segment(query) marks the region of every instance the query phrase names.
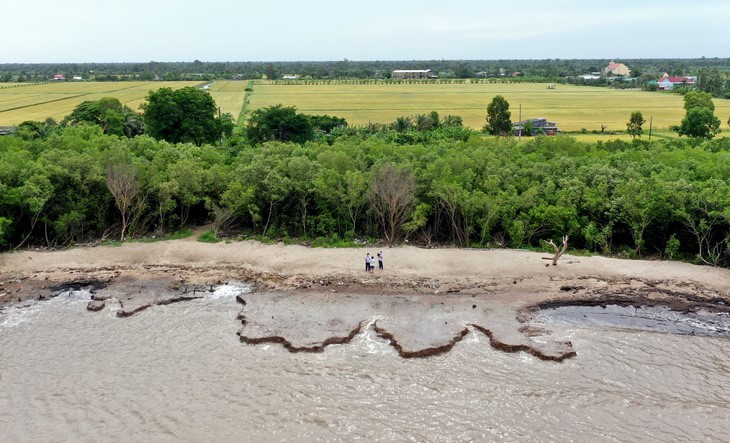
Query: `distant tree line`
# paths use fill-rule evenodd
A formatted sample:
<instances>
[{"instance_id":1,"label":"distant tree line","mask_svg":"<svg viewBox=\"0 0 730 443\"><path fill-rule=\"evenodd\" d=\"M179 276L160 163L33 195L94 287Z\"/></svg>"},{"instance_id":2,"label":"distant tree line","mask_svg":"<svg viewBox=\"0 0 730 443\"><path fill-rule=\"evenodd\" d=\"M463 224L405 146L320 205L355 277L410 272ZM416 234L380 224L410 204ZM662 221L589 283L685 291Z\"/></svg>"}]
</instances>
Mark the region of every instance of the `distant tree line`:
<instances>
[{"instance_id":1,"label":"distant tree line","mask_svg":"<svg viewBox=\"0 0 730 443\"><path fill-rule=\"evenodd\" d=\"M37 82L52 79L55 74L63 74L69 79L75 76L101 81L146 80L199 80L204 81L221 78L259 79L264 77L275 80L285 74L296 74L303 78L322 79L350 79L389 78L394 69L434 69L444 78L462 78L495 77L516 75L555 81L592 72L600 72L611 61L607 59L479 60L418 60L396 61L354 61L345 59L337 61L247 62L205 62L198 60L190 62L168 62L122 63L0 64L0 81ZM653 78L659 73L665 72L673 76L698 75L701 69L708 71L716 69L725 75L730 69L730 58L703 58L692 59L622 59L632 70L632 76Z\"/></svg>"}]
</instances>

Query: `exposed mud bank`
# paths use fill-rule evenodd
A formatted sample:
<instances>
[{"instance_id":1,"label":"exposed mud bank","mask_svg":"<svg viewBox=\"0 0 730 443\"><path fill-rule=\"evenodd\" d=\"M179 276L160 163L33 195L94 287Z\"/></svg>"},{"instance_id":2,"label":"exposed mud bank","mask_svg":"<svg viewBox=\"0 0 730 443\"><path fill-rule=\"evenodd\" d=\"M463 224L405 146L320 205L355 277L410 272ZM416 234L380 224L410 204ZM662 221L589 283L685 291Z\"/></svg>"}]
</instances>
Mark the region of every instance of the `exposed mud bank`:
<instances>
[{"instance_id":1,"label":"exposed mud bank","mask_svg":"<svg viewBox=\"0 0 730 443\"><path fill-rule=\"evenodd\" d=\"M330 337L324 340L322 343L310 346L295 346L285 338L280 336L260 337L257 338L247 337L241 329L237 333L242 343L249 344L274 343L283 345L287 350L293 353L302 352L322 352L327 346L337 344L347 344L357 335L362 332L362 322L357 327L350 332L347 336L341 337ZM241 320L245 323L245 318Z\"/></svg>"},{"instance_id":2,"label":"exposed mud bank","mask_svg":"<svg viewBox=\"0 0 730 443\"><path fill-rule=\"evenodd\" d=\"M389 341L391 345L395 348L399 355L404 358L423 358L448 352L469 333L469 329L467 327L461 331L454 337L446 343L440 346L411 351L406 350L398 341L397 337L374 324L373 327L378 336Z\"/></svg>"},{"instance_id":3,"label":"exposed mud bank","mask_svg":"<svg viewBox=\"0 0 730 443\"><path fill-rule=\"evenodd\" d=\"M490 341L490 345L494 348L506 352L526 352L542 360L561 362L566 359L578 355L573 349L570 341L559 342L555 345L564 349L560 352L549 354L544 352L537 348L522 344L511 344L503 342L497 339L492 331L479 325L471 325L475 328L486 335ZM520 331L525 333L525 328Z\"/></svg>"},{"instance_id":4,"label":"exposed mud bank","mask_svg":"<svg viewBox=\"0 0 730 443\"><path fill-rule=\"evenodd\" d=\"M116 317L129 317L156 305L164 305L202 298L204 293L212 291L212 285L188 285L182 286L172 280L163 278L139 279L122 276L118 274L107 276L100 275L77 278L72 271L68 276L68 280L61 283L53 280L47 280L19 279L14 282L18 287L14 292L12 298L4 304L13 303L23 305L33 300L47 300L72 291L85 293L89 295L88 311L102 311L111 300L119 304L116 313Z\"/></svg>"},{"instance_id":5,"label":"exposed mud bank","mask_svg":"<svg viewBox=\"0 0 730 443\"><path fill-rule=\"evenodd\" d=\"M362 249L315 250L297 246L265 245L251 242L229 245L206 245L194 242L178 241L166 243L43 253L0 254L0 316L4 306L51 298L66 291L87 291L89 311L103 311L113 302L117 317L136 315L155 306L190 301L203 297L227 282L249 282L255 292L237 297L241 305L239 338L244 344L277 343L292 352L319 352L331 345L346 344L368 327L392 345L403 358L424 357L446 353L471 332L487 335L492 348L507 352L525 352L544 360L561 361L576 355L571 343L552 338L550 329L533 324L540 310L563 306L664 306L676 312L730 312L730 271L678 263L613 260L599 257L567 258L557 266L544 267L540 254L523 251L423 250L407 247L388 249L385 271L367 274L359 268Z\"/></svg>"},{"instance_id":6,"label":"exposed mud bank","mask_svg":"<svg viewBox=\"0 0 730 443\"><path fill-rule=\"evenodd\" d=\"M524 351L543 360L561 361L576 355L571 343L553 340L549 330L525 327L518 321L516 308L490 300L488 295L389 294L385 295L363 294L336 294L318 291L255 292L239 300L243 306L239 319L243 325L238 334L243 342L251 344L266 343L279 343L292 352L319 352L329 345L347 343L368 324L379 338L386 339L402 358L422 358L447 353L468 334L478 330L488 336L492 348L509 352ZM352 329L353 323L359 327Z\"/></svg>"},{"instance_id":7,"label":"exposed mud bank","mask_svg":"<svg viewBox=\"0 0 730 443\"><path fill-rule=\"evenodd\" d=\"M632 281L630 285L616 285L612 287L594 288L588 288L584 286L563 285L560 290L571 294L558 296L525 306L522 310L521 315L522 320L526 321L543 311L569 307L595 307L606 308L610 306L640 308L662 308L683 314L706 312L716 314L730 314L730 299L720 292L690 284L671 287L662 287L661 283L649 280L644 282Z\"/></svg>"}]
</instances>

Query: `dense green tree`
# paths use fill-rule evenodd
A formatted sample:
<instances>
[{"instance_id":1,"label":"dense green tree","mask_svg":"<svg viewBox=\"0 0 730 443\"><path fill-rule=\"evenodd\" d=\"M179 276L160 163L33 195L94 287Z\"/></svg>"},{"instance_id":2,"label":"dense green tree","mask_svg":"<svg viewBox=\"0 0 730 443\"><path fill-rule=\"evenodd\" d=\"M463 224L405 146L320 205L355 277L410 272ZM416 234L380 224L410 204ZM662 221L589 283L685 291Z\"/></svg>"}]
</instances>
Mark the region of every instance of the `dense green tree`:
<instances>
[{"instance_id":1,"label":"dense green tree","mask_svg":"<svg viewBox=\"0 0 730 443\"><path fill-rule=\"evenodd\" d=\"M0 217L0 249L7 243L7 238L10 234L10 228L12 224L11 219L4 217Z\"/></svg>"},{"instance_id":2,"label":"dense green tree","mask_svg":"<svg viewBox=\"0 0 730 443\"><path fill-rule=\"evenodd\" d=\"M672 128L677 131L680 135L686 135L693 138L704 138L709 139L720 132L720 120L714 114L715 105L712 100L712 95L707 92L695 90L687 93L684 98L684 108L686 112L685 116L680 125Z\"/></svg>"},{"instance_id":3,"label":"dense green tree","mask_svg":"<svg viewBox=\"0 0 730 443\"><path fill-rule=\"evenodd\" d=\"M26 121L19 124L16 129L15 134L16 136L25 140L30 140L45 139L57 132L60 128L59 124L54 119L49 117L44 122L36 121Z\"/></svg>"},{"instance_id":4,"label":"dense green tree","mask_svg":"<svg viewBox=\"0 0 730 443\"><path fill-rule=\"evenodd\" d=\"M365 129L349 128L339 137L300 144L271 141L252 146L237 145L224 150L184 143L173 144L144 135L131 139L106 135L98 125L80 125L54 129L46 138L0 137L0 219L0 236L5 248L31 244L59 246L120 234L127 223L125 238L161 233L170 228L212 222L216 232L247 232L275 238L298 237L303 240L378 237L391 242L403 238L427 244L438 241L467 246L537 246L543 240L569 235L574 246L604 253L651 254L669 250L675 257L696 257L696 262L730 266L727 238L730 233L729 189L726 177L730 177L730 139L697 140L615 141L593 144L566 137L539 137L520 143L510 138L440 138L438 134L456 127L398 134L384 127ZM135 173L119 175L133 180L127 194L134 204L122 207L108 187L109 172L118 164L130 165Z\"/></svg>"},{"instance_id":5,"label":"dense green tree","mask_svg":"<svg viewBox=\"0 0 730 443\"><path fill-rule=\"evenodd\" d=\"M652 178L645 178L640 176L633 171L629 171L629 175L633 176L624 181L618 189L618 196L621 208L621 218L630 228L634 242L635 254L640 255L646 250L646 233L651 224L664 223L670 206L670 198L663 183Z\"/></svg>"},{"instance_id":6,"label":"dense green tree","mask_svg":"<svg viewBox=\"0 0 730 443\"><path fill-rule=\"evenodd\" d=\"M275 80L277 76L276 75L275 66L271 63L267 63L265 67L265 71L266 79L271 80Z\"/></svg>"},{"instance_id":7,"label":"dense green tree","mask_svg":"<svg viewBox=\"0 0 730 443\"><path fill-rule=\"evenodd\" d=\"M75 124L86 123L95 124L101 126L105 134L132 137L143 133L144 128L142 120L140 115L121 103L118 98L108 97L104 97L97 101L84 101L78 105L74 109L71 114L65 117L61 124Z\"/></svg>"},{"instance_id":8,"label":"dense green tree","mask_svg":"<svg viewBox=\"0 0 730 443\"><path fill-rule=\"evenodd\" d=\"M694 237L696 242L698 259L704 264L718 265L721 260L721 252L727 238L718 234L718 228L730 224L730 187L726 181L715 178L706 181L690 182L684 178L672 184L674 191L672 197L675 203L674 212L681 222Z\"/></svg>"},{"instance_id":9,"label":"dense green tree","mask_svg":"<svg viewBox=\"0 0 730 443\"><path fill-rule=\"evenodd\" d=\"M678 129L679 134L694 138L699 138L712 139L720 130L720 121L709 108L695 107L688 110Z\"/></svg>"},{"instance_id":10,"label":"dense green tree","mask_svg":"<svg viewBox=\"0 0 730 443\"><path fill-rule=\"evenodd\" d=\"M712 111L716 109L712 99L712 95L706 92L701 91L697 90L687 92L684 96L684 108L686 112L693 108L698 107L706 108Z\"/></svg>"},{"instance_id":11,"label":"dense green tree","mask_svg":"<svg viewBox=\"0 0 730 443\"><path fill-rule=\"evenodd\" d=\"M633 139L634 138L639 137L643 134L642 125L646 122L641 112L640 111L636 111L631 114L628 124L627 122L627 133L631 135Z\"/></svg>"},{"instance_id":12,"label":"dense green tree","mask_svg":"<svg viewBox=\"0 0 730 443\"><path fill-rule=\"evenodd\" d=\"M725 80L718 68L703 68L699 70L697 81L695 87L699 90L708 93L714 97L723 97L724 93Z\"/></svg>"},{"instance_id":13,"label":"dense green tree","mask_svg":"<svg viewBox=\"0 0 730 443\"><path fill-rule=\"evenodd\" d=\"M460 116L448 115L443 118L441 125L445 126L446 127L463 127L463 120Z\"/></svg>"},{"instance_id":14,"label":"dense green tree","mask_svg":"<svg viewBox=\"0 0 730 443\"><path fill-rule=\"evenodd\" d=\"M233 128L233 120L229 113L218 117L218 110L212 97L205 91L192 87L185 87L180 89L163 88L150 92L147 97L147 102L143 104L145 127L148 134L159 140L165 140L172 143L192 143L198 145L217 142L224 136L231 135Z\"/></svg>"},{"instance_id":15,"label":"dense green tree","mask_svg":"<svg viewBox=\"0 0 730 443\"><path fill-rule=\"evenodd\" d=\"M314 131L311 119L307 115L297 113L295 107L291 106L287 107L280 104L271 106L258 109L252 112L248 120L246 131L246 137L253 143L261 143L269 141L276 141L300 143L301 144L313 139L314 135Z\"/></svg>"},{"instance_id":16,"label":"dense green tree","mask_svg":"<svg viewBox=\"0 0 730 443\"><path fill-rule=\"evenodd\" d=\"M409 131L413 127L413 123L411 118L406 116L400 116L394 121L391 126L394 131L401 133Z\"/></svg>"},{"instance_id":17,"label":"dense green tree","mask_svg":"<svg viewBox=\"0 0 730 443\"><path fill-rule=\"evenodd\" d=\"M471 69L468 64L464 63L458 63L454 69L454 77L462 79L465 79L474 77L473 71Z\"/></svg>"},{"instance_id":18,"label":"dense green tree","mask_svg":"<svg viewBox=\"0 0 730 443\"><path fill-rule=\"evenodd\" d=\"M333 131L338 128L344 128L348 126L347 121L343 118L326 115L311 115L307 117L309 117L312 127L315 131L319 131L326 134L329 134Z\"/></svg>"},{"instance_id":19,"label":"dense green tree","mask_svg":"<svg viewBox=\"0 0 730 443\"><path fill-rule=\"evenodd\" d=\"M502 136L512 135L512 123L510 119L511 113L509 110L509 103L500 95L496 95L487 107L487 123L484 128L485 131L493 135Z\"/></svg>"}]
</instances>

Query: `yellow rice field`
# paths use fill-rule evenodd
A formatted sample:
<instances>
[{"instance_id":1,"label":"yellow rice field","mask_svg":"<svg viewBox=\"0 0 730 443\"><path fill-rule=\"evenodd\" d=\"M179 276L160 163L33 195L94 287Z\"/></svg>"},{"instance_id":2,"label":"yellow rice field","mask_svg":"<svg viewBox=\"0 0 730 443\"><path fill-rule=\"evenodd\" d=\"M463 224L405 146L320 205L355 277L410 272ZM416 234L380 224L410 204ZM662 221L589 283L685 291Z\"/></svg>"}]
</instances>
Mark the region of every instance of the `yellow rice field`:
<instances>
[{"instance_id":1,"label":"yellow rice field","mask_svg":"<svg viewBox=\"0 0 730 443\"><path fill-rule=\"evenodd\" d=\"M647 121L643 129L648 130L650 117L655 130L666 131L670 125L679 124L684 114L683 99L679 94L564 85L549 89L546 84L527 83L503 84L464 83L460 84L433 83L304 85L266 82L254 85L249 110L277 104L296 106L299 111L310 114L327 114L345 118L352 125L364 125L370 123L389 123L398 118L436 110L441 116L460 115L467 126L479 129L484 125L487 105L495 95L503 95L510 104L513 122L522 119L543 117L556 122L561 130L571 132L585 129L589 134L605 125L607 132L624 131L631 112L640 110ZM103 97L115 97L136 111L150 91L163 87L179 88L187 86L199 86L199 82L60 82L36 85L0 84L0 125L14 125L27 120L43 120L49 117L60 120L84 100L97 100ZM230 113L236 121L241 110L248 81L218 80L209 85L208 90L223 113ZM717 99L715 112L725 126L730 114L730 100Z\"/></svg>"},{"instance_id":2,"label":"yellow rice field","mask_svg":"<svg viewBox=\"0 0 730 443\"><path fill-rule=\"evenodd\" d=\"M250 110L277 104L297 107L298 111L311 114L327 114L345 118L352 125L364 125L369 123L390 123L400 116L407 116L436 110L442 117L449 114L462 116L465 125L479 129L484 125L487 105L495 95L502 95L509 102L513 121L519 120L521 107L522 119L543 117L556 122L562 131L597 131L606 124L606 131L624 131L632 111L640 111L646 120L645 131L652 117L653 128L664 129L680 123L684 115L683 97L677 94L566 85L558 85L553 89L548 89L546 84L527 83L505 84L445 84L413 83L415 84L309 85L255 84L251 97ZM725 123L730 115L730 100L715 100L717 116Z\"/></svg>"},{"instance_id":3,"label":"yellow rice field","mask_svg":"<svg viewBox=\"0 0 730 443\"><path fill-rule=\"evenodd\" d=\"M215 101L218 107L220 107L222 113L230 113L235 121L237 120L242 108L245 94L245 89L248 84L248 81L232 80L218 80L207 89Z\"/></svg>"},{"instance_id":4,"label":"yellow rice field","mask_svg":"<svg viewBox=\"0 0 730 443\"><path fill-rule=\"evenodd\" d=\"M149 91L165 87L177 88L200 85L200 82L60 82L16 87L0 88L0 126L7 125L15 125L28 120L44 120L49 117L60 120L67 115L80 103L87 100L98 100L104 97L116 97L124 104L135 110L143 103Z\"/></svg>"}]
</instances>

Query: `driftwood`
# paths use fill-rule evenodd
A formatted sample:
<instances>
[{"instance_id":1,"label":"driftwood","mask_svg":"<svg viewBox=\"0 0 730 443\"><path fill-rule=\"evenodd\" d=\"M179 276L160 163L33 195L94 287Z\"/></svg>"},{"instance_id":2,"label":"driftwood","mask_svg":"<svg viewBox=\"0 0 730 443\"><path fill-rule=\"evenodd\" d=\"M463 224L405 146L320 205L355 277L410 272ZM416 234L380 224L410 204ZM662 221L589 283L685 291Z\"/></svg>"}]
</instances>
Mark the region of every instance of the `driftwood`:
<instances>
[{"instance_id":1,"label":"driftwood","mask_svg":"<svg viewBox=\"0 0 730 443\"><path fill-rule=\"evenodd\" d=\"M542 240L547 244L552 246L555 252L552 258L547 257L543 258L548 260L552 259L552 266L556 266L559 258L566 252L568 245L568 235L562 237L562 248L560 248L551 240L546 241Z\"/></svg>"}]
</instances>

